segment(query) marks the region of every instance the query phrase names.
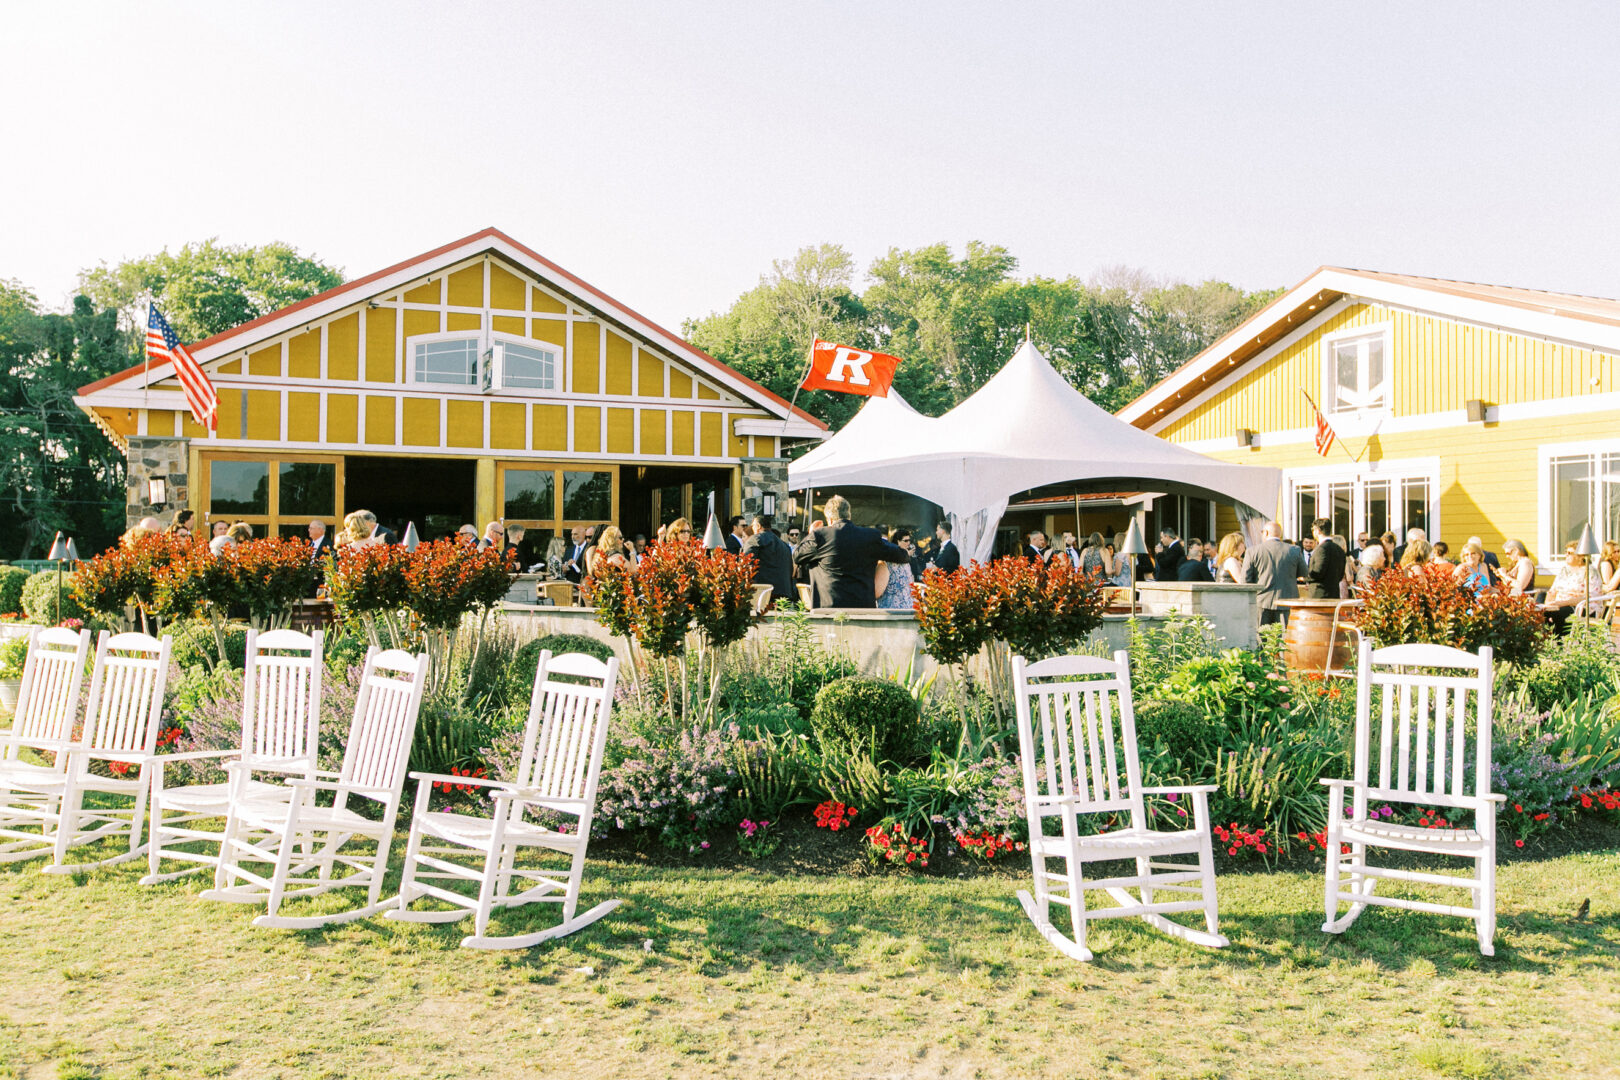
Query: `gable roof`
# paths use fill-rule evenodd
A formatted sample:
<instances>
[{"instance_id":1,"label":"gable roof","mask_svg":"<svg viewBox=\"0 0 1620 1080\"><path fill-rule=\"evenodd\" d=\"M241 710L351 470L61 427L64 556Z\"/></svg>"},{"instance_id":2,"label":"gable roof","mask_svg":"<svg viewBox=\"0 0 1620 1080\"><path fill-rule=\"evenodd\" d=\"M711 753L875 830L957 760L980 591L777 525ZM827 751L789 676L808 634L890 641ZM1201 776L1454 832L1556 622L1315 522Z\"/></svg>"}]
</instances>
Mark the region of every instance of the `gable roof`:
<instances>
[{"instance_id":1,"label":"gable roof","mask_svg":"<svg viewBox=\"0 0 1620 1080\"><path fill-rule=\"evenodd\" d=\"M1141 427L1149 425L1307 321L1328 306L1346 297L1437 315L1487 328L1529 335L1585 349L1620 354L1620 300L1339 267L1323 266L1120 410L1117 416Z\"/></svg>"},{"instance_id":2,"label":"gable roof","mask_svg":"<svg viewBox=\"0 0 1620 1080\"><path fill-rule=\"evenodd\" d=\"M785 420L797 419L811 426L815 431L791 433L819 437L829 425L599 290L492 226L473 234L272 312L188 346L193 358L204 364L363 300L414 282L424 269L449 264L489 251L578 297L581 305L657 344ZM172 374L172 365L139 364L80 388L80 396L127 382L155 383Z\"/></svg>"}]
</instances>

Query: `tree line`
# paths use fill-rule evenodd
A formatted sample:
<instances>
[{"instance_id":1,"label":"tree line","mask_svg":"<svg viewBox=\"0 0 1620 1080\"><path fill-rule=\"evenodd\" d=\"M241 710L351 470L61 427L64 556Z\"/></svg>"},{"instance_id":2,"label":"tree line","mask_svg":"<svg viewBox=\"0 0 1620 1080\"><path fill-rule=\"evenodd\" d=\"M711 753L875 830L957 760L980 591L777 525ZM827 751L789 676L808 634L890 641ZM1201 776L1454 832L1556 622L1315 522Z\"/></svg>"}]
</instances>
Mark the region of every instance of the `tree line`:
<instances>
[{"instance_id":1,"label":"tree line","mask_svg":"<svg viewBox=\"0 0 1620 1080\"><path fill-rule=\"evenodd\" d=\"M813 337L901 355L895 388L919 410L938 416L978 389L1010 356L1027 332L1070 382L1104 408L1118 409L1282 291L1247 292L1223 282L1163 282L1137 270L1113 269L1090 280L1017 276L1018 262L1004 247L973 242L959 258L943 243L910 250L891 249L870 264L858 293L856 261L836 243L807 247L779 261L726 310L682 323L691 342L787 399L802 379ZM155 300L182 338L193 343L343 283L343 271L284 243L230 246L211 239L80 273L78 293L65 313L42 309L35 293L18 281L0 278L0 499L0 553L40 559L57 530L76 537L81 553L102 550L124 529L124 456L72 401L78 388L143 361L146 304ZM818 391L800 395L799 404L838 429L864 401L860 398Z\"/></svg>"},{"instance_id":2,"label":"tree line","mask_svg":"<svg viewBox=\"0 0 1620 1080\"><path fill-rule=\"evenodd\" d=\"M848 251L835 243L803 248L789 259L776 260L755 288L741 295L728 310L684 322L683 333L691 342L787 399L804 376L811 342L815 337L901 356L894 386L910 404L929 415L940 415L976 391L1007 361L1027 333L1069 383L1111 412L1129 402L1282 292L1278 289L1248 292L1214 279L1195 284L1157 280L1141 270L1114 268L1086 282L1075 278L1017 277L1018 260L1002 246L971 242L959 259L944 242L911 250L892 248L867 267L864 291L856 292L857 265ZM799 405L839 428L865 399L817 390L799 394Z\"/></svg>"}]
</instances>

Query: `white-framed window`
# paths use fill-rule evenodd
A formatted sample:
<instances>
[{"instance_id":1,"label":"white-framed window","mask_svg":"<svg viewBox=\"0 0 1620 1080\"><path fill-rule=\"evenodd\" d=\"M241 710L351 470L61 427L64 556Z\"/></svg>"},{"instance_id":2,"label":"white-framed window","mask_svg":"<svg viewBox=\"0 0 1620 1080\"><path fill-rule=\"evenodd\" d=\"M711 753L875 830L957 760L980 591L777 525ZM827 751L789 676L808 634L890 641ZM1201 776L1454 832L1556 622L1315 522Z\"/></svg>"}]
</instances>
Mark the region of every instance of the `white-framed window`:
<instances>
[{"instance_id":1,"label":"white-framed window","mask_svg":"<svg viewBox=\"0 0 1620 1080\"><path fill-rule=\"evenodd\" d=\"M505 389L536 390L559 390L559 375L561 368L561 350L557 347L531 341L518 341L497 339L495 343L496 376L494 381L496 386Z\"/></svg>"},{"instance_id":2,"label":"white-framed window","mask_svg":"<svg viewBox=\"0 0 1620 1080\"><path fill-rule=\"evenodd\" d=\"M1594 442L1546 445L1538 448L1540 471L1540 530L1538 560L1543 566L1557 566L1568 543L1577 542L1589 524L1597 541L1620 540L1620 439Z\"/></svg>"},{"instance_id":3,"label":"white-framed window","mask_svg":"<svg viewBox=\"0 0 1620 1080\"><path fill-rule=\"evenodd\" d=\"M416 383L469 387L481 386L480 367L481 339L477 334L423 335L410 340L410 381Z\"/></svg>"},{"instance_id":4,"label":"white-framed window","mask_svg":"<svg viewBox=\"0 0 1620 1080\"><path fill-rule=\"evenodd\" d=\"M1346 537L1353 548L1360 532L1375 537L1391 531L1402 544L1409 528L1422 528L1431 540L1439 537L1439 462L1438 458L1381 461L1367 465L1350 464L1284 471L1286 498L1283 523L1287 536L1298 539L1309 535L1312 520L1326 517L1332 524L1332 532Z\"/></svg>"},{"instance_id":5,"label":"white-framed window","mask_svg":"<svg viewBox=\"0 0 1620 1080\"><path fill-rule=\"evenodd\" d=\"M409 382L472 389L485 393L508 391L528 393L562 390L563 350L554 344L496 333L461 332L418 335L408 340Z\"/></svg>"},{"instance_id":6,"label":"white-framed window","mask_svg":"<svg viewBox=\"0 0 1620 1080\"><path fill-rule=\"evenodd\" d=\"M1391 392L1390 328L1386 325L1363 327L1330 335L1323 342L1322 406L1325 413L1359 415L1385 413L1390 410Z\"/></svg>"}]
</instances>

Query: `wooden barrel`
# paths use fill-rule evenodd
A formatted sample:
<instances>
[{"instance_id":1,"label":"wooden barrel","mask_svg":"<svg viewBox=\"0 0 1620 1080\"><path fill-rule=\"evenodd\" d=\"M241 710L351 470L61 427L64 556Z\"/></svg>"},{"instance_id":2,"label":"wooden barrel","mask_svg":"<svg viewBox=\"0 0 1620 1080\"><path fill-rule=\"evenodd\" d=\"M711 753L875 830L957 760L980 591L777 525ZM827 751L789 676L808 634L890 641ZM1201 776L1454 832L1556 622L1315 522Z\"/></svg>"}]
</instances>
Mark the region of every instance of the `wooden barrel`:
<instances>
[{"instance_id":1,"label":"wooden barrel","mask_svg":"<svg viewBox=\"0 0 1620 1080\"><path fill-rule=\"evenodd\" d=\"M1291 600L1278 603L1290 611L1285 638L1285 660L1290 670L1303 673L1321 673L1327 668L1338 671L1353 669L1355 662L1354 636L1345 632L1333 633L1335 614L1341 603L1336 600ZM1331 664L1329 654L1330 639L1332 647Z\"/></svg>"}]
</instances>

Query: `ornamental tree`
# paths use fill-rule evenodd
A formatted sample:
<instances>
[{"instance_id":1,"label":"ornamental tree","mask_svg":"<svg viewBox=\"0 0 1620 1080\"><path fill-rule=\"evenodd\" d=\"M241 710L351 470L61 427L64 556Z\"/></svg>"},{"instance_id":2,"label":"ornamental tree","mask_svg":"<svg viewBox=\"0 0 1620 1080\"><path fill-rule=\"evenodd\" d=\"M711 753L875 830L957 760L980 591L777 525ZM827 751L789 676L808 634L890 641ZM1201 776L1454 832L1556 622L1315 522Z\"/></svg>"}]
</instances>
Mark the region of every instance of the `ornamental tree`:
<instances>
[{"instance_id":1,"label":"ornamental tree","mask_svg":"<svg viewBox=\"0 0 1620 1080\"><path fill-rule=\"evenodd\" d=\"M1546 637L1546 621L1530 596L1513 596L1503 584L1477 589L1456 576L1453 566L1429 563L1418 568L1418 572L1388 571L1363 592L1364 604L1355 617L1360 630L1381 646L1410 643L1444 644L1473 651L1484 645L1492 646L1498 658L1516 663L1532 662Z\"/></svg>"}]
</instances>

